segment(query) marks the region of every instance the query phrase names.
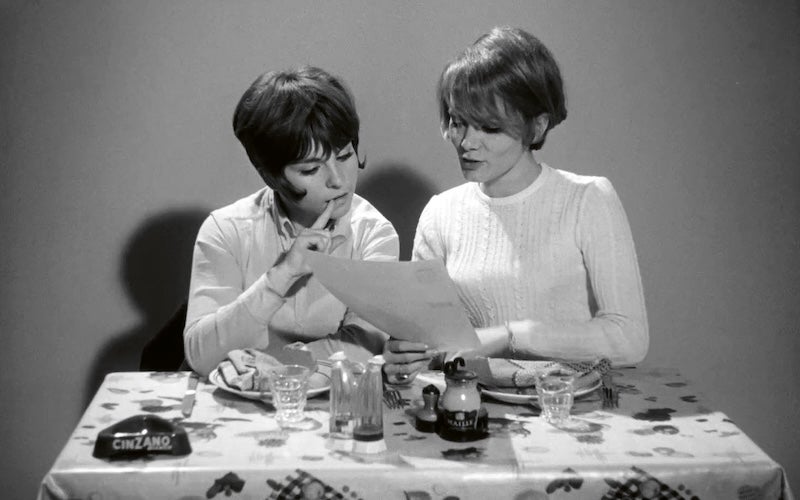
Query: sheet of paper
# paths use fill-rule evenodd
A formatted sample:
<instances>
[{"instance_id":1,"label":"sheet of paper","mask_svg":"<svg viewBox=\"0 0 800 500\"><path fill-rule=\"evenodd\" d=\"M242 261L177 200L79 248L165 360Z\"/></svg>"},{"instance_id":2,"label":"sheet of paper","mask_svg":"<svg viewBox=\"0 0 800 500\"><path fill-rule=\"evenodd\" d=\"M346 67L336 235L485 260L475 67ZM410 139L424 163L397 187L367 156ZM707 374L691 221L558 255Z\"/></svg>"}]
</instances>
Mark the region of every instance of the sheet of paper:
<instances>
[{"instance_id":1,"label":"sheet of paper","mask_svg":"<svg viewBox=\"0 0 800 500\"><path fill-rule=\"evenodd\" d=\"M363 319L395 338L423 342L433 348L464 349L480 346L475 330L470 324L456 292L455 285L449 277L442 261L438 260L407 262L377 262L353 260L329 256L318 252L307 252L308 262L316 278L337 298Z\"/></svg>"}]
</instances>

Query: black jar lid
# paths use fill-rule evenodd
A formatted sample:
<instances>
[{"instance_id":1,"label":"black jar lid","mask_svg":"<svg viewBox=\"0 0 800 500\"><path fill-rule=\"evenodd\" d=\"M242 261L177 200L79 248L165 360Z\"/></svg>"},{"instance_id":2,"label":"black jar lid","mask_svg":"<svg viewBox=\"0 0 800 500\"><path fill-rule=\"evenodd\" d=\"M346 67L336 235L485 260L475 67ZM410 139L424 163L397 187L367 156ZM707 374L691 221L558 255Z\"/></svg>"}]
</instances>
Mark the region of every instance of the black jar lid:
<instances>
[{"instance_id":1,"label":"black jar lid","mask_svg":"<svg viewBox=\"0 0 800 500\"><path fill-rule=\"evenodd\" d=\"M458 368L460 366L465 366L465 362L463 358L457 357L451 361L445 362L443 370L447 380L458 381L468 381L475 380L477 377L476 373L472 371Z\"/></svg>"}]
</instances>

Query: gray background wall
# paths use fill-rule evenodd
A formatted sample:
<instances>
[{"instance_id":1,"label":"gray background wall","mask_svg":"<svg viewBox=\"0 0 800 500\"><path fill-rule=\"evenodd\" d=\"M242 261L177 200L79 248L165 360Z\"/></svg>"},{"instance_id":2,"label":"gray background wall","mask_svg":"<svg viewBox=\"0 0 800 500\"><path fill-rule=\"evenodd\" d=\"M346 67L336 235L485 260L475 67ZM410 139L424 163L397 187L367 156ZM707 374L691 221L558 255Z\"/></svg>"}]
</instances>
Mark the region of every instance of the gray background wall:
<instances>
[{"instance_id":1,"label":"gray background wall","mask_svg":"<svg viewBox=\"0 0 800 500\"><path fill-rule=\"evenodd\" d=\"M462 182L451 148L439 135L433 90L440 69L448 58L495 24L512 24L528 29L545 41L560 61L567 84L569 118L551 134L540 158L556 167L611 178L626 207L637 245L650 317L652 341L647 363L678 367L769 454L787 468L791 479L800 480L800 453L797 444L800 285L799 247L800 137L796 120L800 117L800 12L796 1L488 1L413 2L384 0L337 2L263 1L239 2L32 1L0 1L0 236L0 333L4 342L0 353L4 498L30 498L69 435L105 371L136 370L140 348L177 305L185 290L194 230L205 212L256 190L261 184L231 132L230 118L237 99L262 70L312 62L344 77L355 93L363 123L362 146L370 160L360 188L398 225L407 257L416 218L429 195Z\"/></svg>"}]
</instances>

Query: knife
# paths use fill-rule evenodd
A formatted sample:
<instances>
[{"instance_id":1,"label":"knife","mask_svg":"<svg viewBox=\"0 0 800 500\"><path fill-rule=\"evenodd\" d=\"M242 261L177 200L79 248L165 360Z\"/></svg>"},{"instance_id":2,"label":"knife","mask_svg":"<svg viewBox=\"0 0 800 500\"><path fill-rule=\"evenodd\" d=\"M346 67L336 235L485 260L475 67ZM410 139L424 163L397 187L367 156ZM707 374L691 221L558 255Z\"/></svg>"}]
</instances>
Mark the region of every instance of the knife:
<instances>
[{"instance_id":1,"label":"knife","mask_svg":"<svg viewBox=\"0 0 800 500\"><path fill-rule=\"evenodd\" d=\"M187 418L191 416L195 400L196 389L199 377L194 371L189 376L187 389L182 401L181 412Z\"/></svg>"}]
</instances>

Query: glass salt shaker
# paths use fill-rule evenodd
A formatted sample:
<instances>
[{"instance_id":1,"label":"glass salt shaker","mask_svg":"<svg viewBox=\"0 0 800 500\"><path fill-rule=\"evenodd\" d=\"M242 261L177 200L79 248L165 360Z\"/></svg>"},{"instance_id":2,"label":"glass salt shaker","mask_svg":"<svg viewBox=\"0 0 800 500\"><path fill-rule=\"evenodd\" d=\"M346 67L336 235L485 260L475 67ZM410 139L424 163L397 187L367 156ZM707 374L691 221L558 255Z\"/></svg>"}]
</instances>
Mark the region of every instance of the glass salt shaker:
<instances>
[{"instance_id":1,"label":"glass salt shaker","mask_svg":"<svg viewBox=\"0 0 800 500\"><path fill-rule=\"evenodd\" d=\"M378 453L386 450L383 431L383 415L382 404L383 385L382 370L384 359L382 355L377 355L369 359L365 373L359 379L356 394L356 423L353 431L354 451L360 453Z\"/></svg>"},{"instance_id":2,"label":"glass salt shaker","mask_svg":"<svg viewBox=\"0 0 800 500\"><path fill-rule=\"evenodd\" d=\"M332 362L331 371L330 409L329 434L332 438L343 439L352 439L355 415L354 409L356 384L355 375L343 351L338 351L328 358Z\"/></svg>"}]
</instances>

